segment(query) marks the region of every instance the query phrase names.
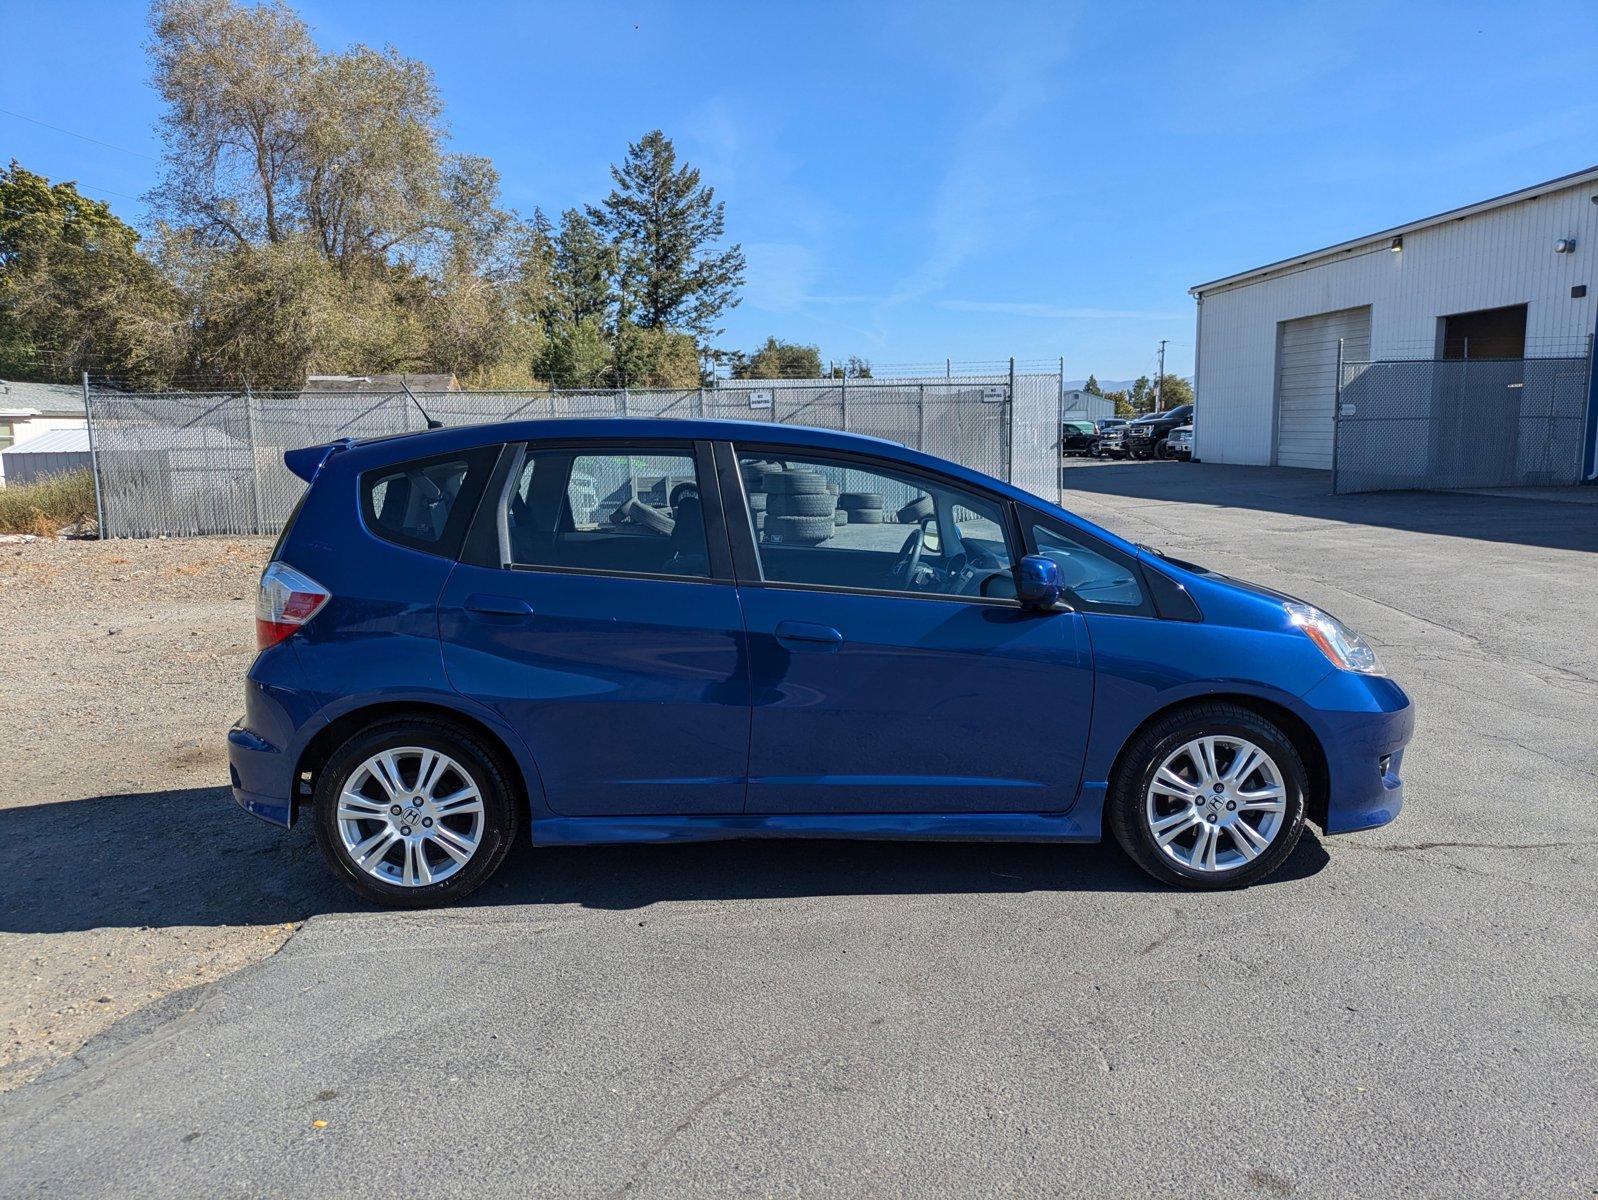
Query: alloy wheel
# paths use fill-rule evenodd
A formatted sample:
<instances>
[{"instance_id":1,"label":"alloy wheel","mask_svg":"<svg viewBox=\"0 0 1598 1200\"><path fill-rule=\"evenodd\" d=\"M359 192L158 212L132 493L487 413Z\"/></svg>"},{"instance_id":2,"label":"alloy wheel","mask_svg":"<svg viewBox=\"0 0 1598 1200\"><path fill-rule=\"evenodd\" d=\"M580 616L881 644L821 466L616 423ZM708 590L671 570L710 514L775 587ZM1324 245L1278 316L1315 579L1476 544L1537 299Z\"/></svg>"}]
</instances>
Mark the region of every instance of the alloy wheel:
<instances>
[{"instance_id":1,"label":"alloy wheel","mask_svg":"<svg viewBox=\"0 0 1598 1200\"><path fill-rule=\"evenodd\" d=\"M444 753L423 747L405 746L380 751L364 761L346 778L337 798L337 829L345 852L357 869L385 883L405 887L421 887L442 882L461 870L478 850L484 832L484 805L479 787L462 765Z\"/></svg>"},{"instance_id":2,"label":"alloy wheel","mask_svg":"<svg viewBox=\"0 0 1598 1200\"><path fill-rule=\"evenodd\" d=\"M1156 770L1146 792L1145 811L1148 828L1162 855L1187 870L1212 874L1243 867L1269 848L1282 828L1287 805L1286 783L1279 767L1266 751L1242 736L1216 735L1193 738L1168 755Z\"/></svg>"}]
</instances>

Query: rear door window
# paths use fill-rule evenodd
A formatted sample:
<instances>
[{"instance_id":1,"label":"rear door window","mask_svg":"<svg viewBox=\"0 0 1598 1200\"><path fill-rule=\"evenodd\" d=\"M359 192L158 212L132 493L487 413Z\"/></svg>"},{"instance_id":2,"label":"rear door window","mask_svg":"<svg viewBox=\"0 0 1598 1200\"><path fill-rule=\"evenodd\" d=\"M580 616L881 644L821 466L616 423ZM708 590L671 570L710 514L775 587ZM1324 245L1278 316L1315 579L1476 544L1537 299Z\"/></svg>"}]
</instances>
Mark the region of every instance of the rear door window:
<instances>
[{"instance_id":1,"label":"rear door window","mask_svg":"<svg viewBox=\"0 0 1598 1200\"><path fill-rule=\"evenodd\" d=\"M704 579L711 577L705 516L693 450L646 446L617 448L528 450L506 493L501 560L507 565L521 568Z\"/></svg>"}]
</instances>

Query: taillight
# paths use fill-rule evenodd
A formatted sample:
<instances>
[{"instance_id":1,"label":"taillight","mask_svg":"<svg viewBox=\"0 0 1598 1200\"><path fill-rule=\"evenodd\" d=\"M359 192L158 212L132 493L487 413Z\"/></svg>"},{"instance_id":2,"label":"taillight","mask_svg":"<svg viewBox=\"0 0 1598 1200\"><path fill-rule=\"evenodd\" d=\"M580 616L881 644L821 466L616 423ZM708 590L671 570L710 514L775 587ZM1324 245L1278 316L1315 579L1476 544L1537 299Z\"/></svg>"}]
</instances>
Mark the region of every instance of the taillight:
<instances>
[{"instance_id":1,"label":"taillight","mask_svg":"<svg viewBox=\"0 0 1598 1200\"><path fill-rule=\"evenodd\" d=\"M256 606L256 641L258 649L264 649L285 640L312 619L330 598L330 593L314 580L281 562L274 561L268 565L261 577Z\"/></svg>"}]
</instances>

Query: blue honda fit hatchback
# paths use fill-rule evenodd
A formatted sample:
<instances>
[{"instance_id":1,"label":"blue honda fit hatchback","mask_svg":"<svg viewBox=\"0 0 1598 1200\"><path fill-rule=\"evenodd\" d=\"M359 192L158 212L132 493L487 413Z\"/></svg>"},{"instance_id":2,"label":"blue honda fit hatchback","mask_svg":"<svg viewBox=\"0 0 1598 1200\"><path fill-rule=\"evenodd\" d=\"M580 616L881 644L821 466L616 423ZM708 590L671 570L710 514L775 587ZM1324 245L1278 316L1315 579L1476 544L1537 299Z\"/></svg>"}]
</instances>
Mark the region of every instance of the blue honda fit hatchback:
<instances>
[{"instance_id":1,"label":"blue honda fit hatchback","mask_svg":"<svg viewBox=\"0 0 1598 1200\"><path fill-rule=\"evenodd\" d=\"M229 735L233 794L246 811L284 826L307 814L333 872L366 897L404 907L449 902L485 882L526 827L535 846L776 836L1099 841L1107 828L1134 861L1163 882L1199 888L1252 883L1282 864L1309 818L1332 834L1380 825L1396 817L1413 707L1359 636L1311 605L1133 545L1015 487L895 444L826 430L722 421L554 420L453 429L290 451L286 463L309 484L262 577L245 715Z\"/></svg>"}]
</instances>

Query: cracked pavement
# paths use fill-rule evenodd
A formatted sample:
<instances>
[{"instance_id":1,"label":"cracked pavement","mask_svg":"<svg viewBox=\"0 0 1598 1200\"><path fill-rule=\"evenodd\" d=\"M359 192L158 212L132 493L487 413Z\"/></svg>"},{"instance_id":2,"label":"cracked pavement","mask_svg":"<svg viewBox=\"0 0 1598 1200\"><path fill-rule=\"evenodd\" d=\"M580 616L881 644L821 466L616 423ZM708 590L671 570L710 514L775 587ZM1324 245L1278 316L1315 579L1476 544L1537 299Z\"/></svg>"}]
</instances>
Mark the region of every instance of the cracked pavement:
<instances>
[{"instance_id":1,"label":"cracked pavement","mask_svg":"<svg viewBox=\"0 0 1598 1200\"><path fill-rule=\"evenodd\" d=\"M1112 848L807 842L517 852L491 887L453 911L373 912L315 882L308 832L289 834L275 854L235 859L237 871L292 871L310 918L274 957L134 1013L48 1076L0 1098L0 1195L77 1196L580 1196L771 1195L1592 1196L1598 1185L1598 984L1594 941L1598 752L1598 507L1486 496L1325 496L1325 475L1169 463L1070 466L1066 505L1135 539L1305 597L1365 631L1418 704L1418 733L1405 762L1408 807L1396 825L1343 838L1307 837L1277 877L1247 891L1193 896L1151 885ZM186 794L197 854L258 832L217 793Z\"/></svg>"}]
</instances>

